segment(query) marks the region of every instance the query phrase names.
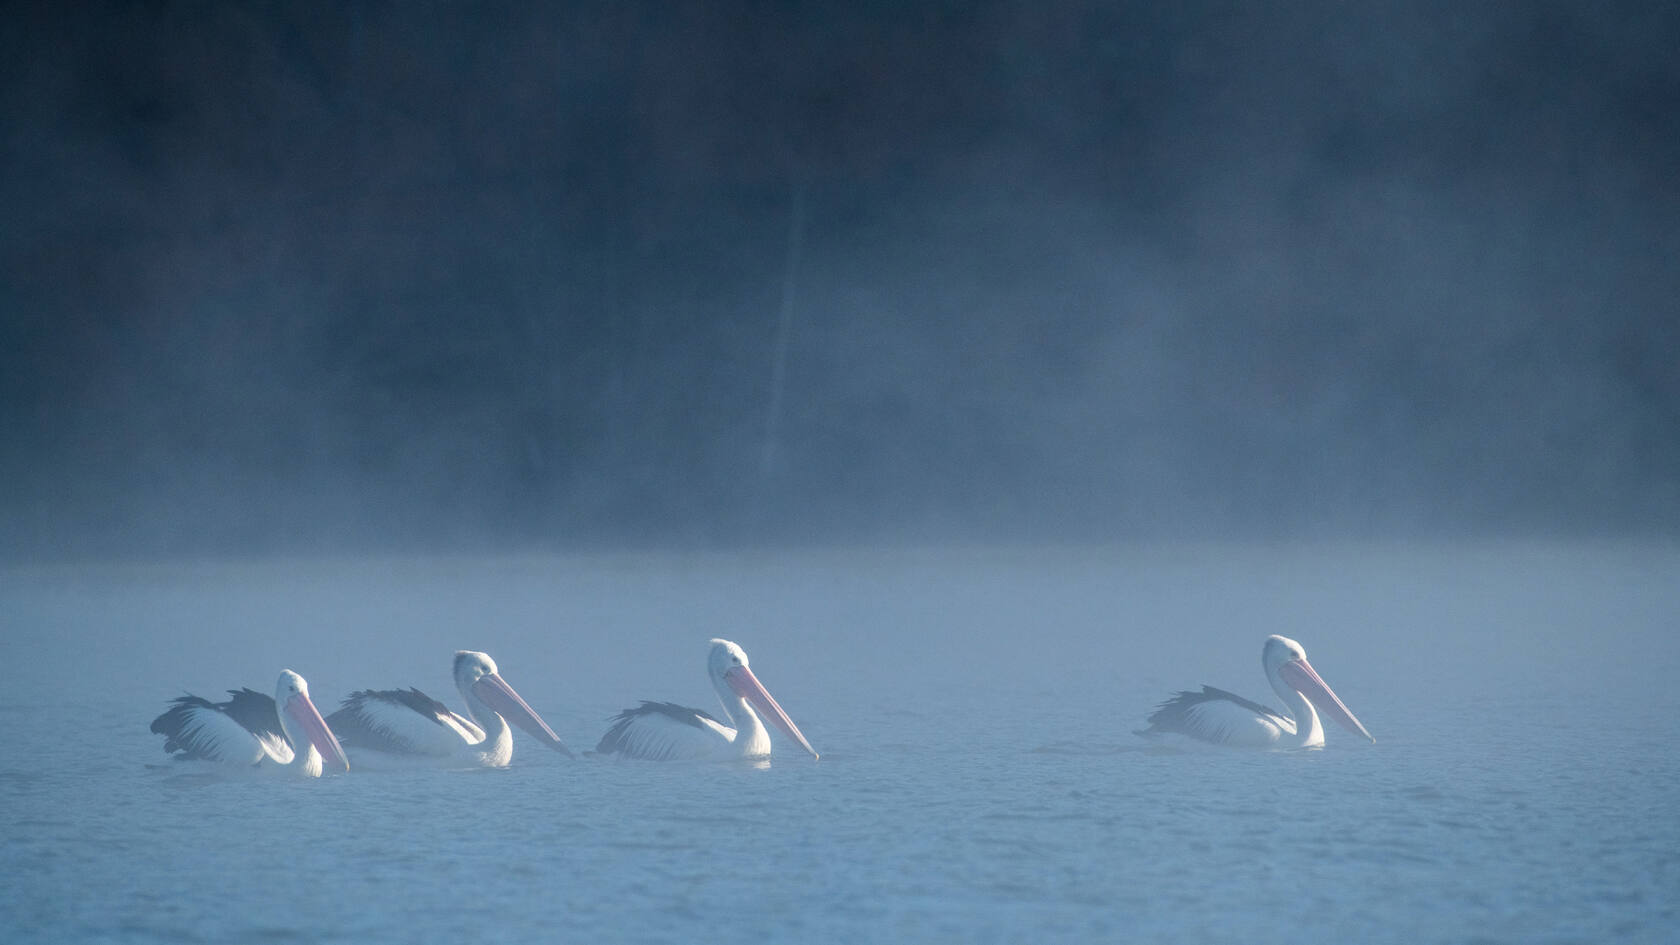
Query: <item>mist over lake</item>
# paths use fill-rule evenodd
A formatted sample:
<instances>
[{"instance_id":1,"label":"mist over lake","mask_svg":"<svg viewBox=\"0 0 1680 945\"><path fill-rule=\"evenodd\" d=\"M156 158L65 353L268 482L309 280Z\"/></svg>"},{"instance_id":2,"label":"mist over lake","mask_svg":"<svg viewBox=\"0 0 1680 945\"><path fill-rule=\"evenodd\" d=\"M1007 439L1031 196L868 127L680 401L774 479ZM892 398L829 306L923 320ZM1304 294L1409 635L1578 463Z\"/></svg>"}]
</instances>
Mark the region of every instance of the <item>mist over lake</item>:
<instances>
[{"instance_id":1,"label":"mist over lake","mask_svg":"<svg viewBox=\"0 0 1680 945\"><path fill-rule=\"evenodd\" d=\"M9 942L696 940L728 931L771 941L1667 942L1675 926L1680 554L1680 13L1640 4L1398 5L1051 2L815 9L800 5L583 3L543 6L309 1L287 5L21 4L0 36L0 659L4 659L0 937ZM580 758L514 733L512 763L277 779L169 758L149 724L178 697L269 690L283 668L302 674L324 715L357 690L415 687L463 712L450 661L480 650ZM648 699L720 713L705 661L709 638L734 640L821 759L774 733L768 762L676 765L588 757L615 714ZM1210 686L1280 711L1260 656L1271 633L1295 639L1375 742L1327 723L1321 750L1245 751L1134 734L1163 700Z\"/></svg>"},{"instance_id":2,"label":"mist over lake","mask_svg":"<svg viewBox=\"0 0 1680 945\"><path fill-rule=\"evenodd\" d=\"M17 556L741 546L771 543L1258 537L1672 536L1680 522L1679 370L1676 15L1665 8L1556 2L1470 11L1453 4L1248 10L1217 2L1159 5L1066 2L853 10L586 3L524 10L352 3L202 11L184 4L25 5L6 34L5 228L0 231L0 553Z\"/></svg>"}]
</instances>

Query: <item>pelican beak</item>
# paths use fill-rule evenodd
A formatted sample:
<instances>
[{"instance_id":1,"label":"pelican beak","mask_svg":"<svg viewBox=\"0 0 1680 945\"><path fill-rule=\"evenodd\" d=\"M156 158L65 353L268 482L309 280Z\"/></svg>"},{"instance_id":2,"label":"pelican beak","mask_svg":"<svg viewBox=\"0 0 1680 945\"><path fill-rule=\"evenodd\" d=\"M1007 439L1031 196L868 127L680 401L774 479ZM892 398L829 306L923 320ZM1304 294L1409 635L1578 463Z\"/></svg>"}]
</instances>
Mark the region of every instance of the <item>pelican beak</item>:
<instances>
[{"instance_id":1,"label":"pelican beak","mask_svg":"<svg viewBox=\"0 0 1680 945\"><path fill-rule=\"evenodd\" d=\"M307 695L301 692L288 698L285 708L307 738L324 759L347 772L349 768L349 761L339 741Z\"/></svg>"},{"instance_id":2,"label":"pelican beak","mask_svg":"<svg viewBox=\"0 0 1680 945\"><path fill-rule=\"evenodd\" d=\"M754 706L762 717L770 721L786 735L798 743L816 759L820 757L797 727L747 666L738 666L730 669L725 675L725 679L736 693Z\"/></svg>"},{"instance_id":3,"label":"pelican beak","mask_svg":"<svg viewBox=\"0 0 1680 945\"><path fill-rule=\"evenodd\" d=\"M1374 743L1375 739L1315 671L1306 658L1284 662L1277 671L1284 682L1302 694L1322 713L1332 718L1349 731L1364 737Z\"/></svg>"},{"instance_id":4,"label":"pelican beak","mask_svg":"<svg viewBox=\"0 0 1680 945\"><path fill-rule=\"evenodd\" d=\"M517 725L539 741L569 757L573 757L572 752L567 748L559 737L529 705L497 673L490 673L479 678L473 685L474 692L488 706L504 718Z\"/></svg>"}]
</instances>

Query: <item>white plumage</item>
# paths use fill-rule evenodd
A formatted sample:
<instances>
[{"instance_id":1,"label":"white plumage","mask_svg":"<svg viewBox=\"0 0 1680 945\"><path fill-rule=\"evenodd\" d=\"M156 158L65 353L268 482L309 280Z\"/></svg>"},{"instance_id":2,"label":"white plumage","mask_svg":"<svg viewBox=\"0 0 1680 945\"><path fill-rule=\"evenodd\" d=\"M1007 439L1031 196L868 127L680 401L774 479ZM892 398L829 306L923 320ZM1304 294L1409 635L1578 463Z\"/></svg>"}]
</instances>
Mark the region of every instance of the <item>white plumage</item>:
<instances>
[{"instance_id":1,"label":"white plumage","mask_svg":"<svg viewBox=\"0 0 1680 945\"><path fill-rule=\"evenodd\" d=\"M1146 736L1177 734L1216 744L1241 747L1276 747L1321 748L1325 738L1318 713L1322 711L1347 729L1374 742L1371 735L1311 666L1301 645L1287 637L1271 635L1263 646L1262 663L1268 680L1287 708L1282 713L1229 692L1205 685L1201 692L1181 691L1159 706L1147 720L1150 727L1137 733Z\"/></svg>"},{"instance_id":2,"label":"white plumage","mask_svg":"<svg viewBox=\"0 0 1680 945\"><path fill-rule=\"evenodd\" d=\"M229 690L230 700L218 704L190 694L173 700L170 708L151 722L150 731L166 736L164 750L182 760L202 761L319 778L329 757L337 767L348 770L348 761L340 744L309 698L307 683L300 675L287 669L280 674L273 699L248 688Z\"/></svg>"},{"instance_id":3,"label":"white plumage","mask_svg":"<svg viewBox=\"0 0 1680 945\"><path fill-rule=\"evenodd\" d=\"M352 693L328 719L353 754L377 767L394 762L416 762L500 767L509 764L514 750L509 719L548 747L571 755L562 741L531 707L501 677L493 660L481 651L457 651L452 672L469 714L461 715L417 689L397 690L363 690Z\"/></svg>"},{"instance_id":4,"label":"white plumage","mask_svg":"<svg viewBox=\"0 0 1680 945\"><path fill-rule=\"evenodd\" d=\"M658 761L767 758L771 753L771 740L759 713L814 757L819 755L752 672L745 651L732 642L715 638L709 642L708 672L726 717L735 724L728 724L701 710L664 702L643 701L639 706L619 713L595 750L597 754Z\"/></svg>"}]
</instances>

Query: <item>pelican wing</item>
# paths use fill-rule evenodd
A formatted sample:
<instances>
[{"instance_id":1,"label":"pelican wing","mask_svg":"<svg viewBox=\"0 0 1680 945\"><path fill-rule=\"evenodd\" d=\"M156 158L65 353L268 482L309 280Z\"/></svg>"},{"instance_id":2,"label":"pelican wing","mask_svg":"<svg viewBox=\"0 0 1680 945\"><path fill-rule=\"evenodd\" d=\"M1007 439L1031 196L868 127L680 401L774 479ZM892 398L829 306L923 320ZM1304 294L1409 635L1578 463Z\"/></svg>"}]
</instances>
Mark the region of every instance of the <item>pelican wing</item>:
<instances>
[{"instance_id":1,"label":"pelican wing","mask_svg":"<svg viewBox=\"0 0 1680 945\"><path fill-rule=\"evenodd\" d=\"M736 730L726 726L702 710L667 703L644 701L638 707L625 710L614 717L613 724L595 749L597 754L616 754L624 757L655 761L704 759L711 756L734 739Z\"/></svg>"},{"instance_id":2,"label":"pelican wing","mask_svg":"<svg viewBox=\"0 0 1680 945\"><path fill-rule=\"evenodd\" d=\"M1149 728L1137 733L1149 736L1174 733L1213 743L1236 745L1248 744L1267 745L1275 742L1283 733L1294 734L1294 722L1268 707L1221 689L1204 685L1201 692L1181 691L1160 705L1148 718Z\"/></svg>"},{"instance_id":3,"label":"pelican wing","mask_svg":"<svg viewBox=\"0 0 1680 945\"><path fill-rule=\"evenodd\" d=\"M346 749L363 749L402 755L448 756L465 744L476 744L484 740L484 732L474 723L418 690L411 688L407 690L363 690L352 693L326 721Z\"/></svg>"},{"instance_id":4,"label":"pelican wing","mask_svg":"<svg viewBox=\"0 0 1680 945\"><path fill-rule=\"evenodd\" d=\"M247 689L229 690L231 699L222 703L212 703L200 697L189 695L172 700L171 708L152 721L150 730L167 738L163 749L180 759L256 765L268 757L281 764L289 763L294 755L281 727L273 697Z\"/></svg>"}]
</instances>

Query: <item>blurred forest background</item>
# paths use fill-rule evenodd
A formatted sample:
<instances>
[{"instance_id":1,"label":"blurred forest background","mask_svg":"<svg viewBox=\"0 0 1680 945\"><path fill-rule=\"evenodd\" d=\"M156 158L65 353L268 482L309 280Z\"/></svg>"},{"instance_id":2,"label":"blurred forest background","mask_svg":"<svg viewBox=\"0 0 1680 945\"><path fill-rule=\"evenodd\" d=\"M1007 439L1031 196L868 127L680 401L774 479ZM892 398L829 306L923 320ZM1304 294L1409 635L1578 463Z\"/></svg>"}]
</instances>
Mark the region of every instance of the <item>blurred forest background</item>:
<instances>
[{"instance_id":1,"label":"blurred forest background","mask_svg":"<svg viewBox=\"0 0 1680 945\"><path fill-rule=\"evenodd\" d=\"M1680 7L1643 3L1007 2L886 4L323 2L7 3L1 32L0 557L20 558L287 551L1212 536L1677 535L1680 509Z\"/></svg>"}]
</instances>

